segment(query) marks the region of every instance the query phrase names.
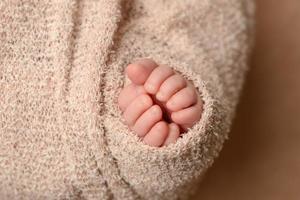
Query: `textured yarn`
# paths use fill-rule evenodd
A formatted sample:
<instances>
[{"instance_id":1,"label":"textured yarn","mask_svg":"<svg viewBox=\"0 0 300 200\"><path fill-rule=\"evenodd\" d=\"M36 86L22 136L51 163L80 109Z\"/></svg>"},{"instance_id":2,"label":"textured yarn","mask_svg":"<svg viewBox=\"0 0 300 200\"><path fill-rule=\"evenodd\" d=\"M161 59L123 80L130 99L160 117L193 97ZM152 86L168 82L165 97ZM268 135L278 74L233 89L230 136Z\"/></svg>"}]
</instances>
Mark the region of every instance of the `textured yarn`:
<instances>
[{"instance_id":1,"label":"textured yarn","mask_svg":"<svg viewBox=\"0 0 300 200\"><path fill-rule=\"evenodd\" d=\"M0 199L96 199L100 200L117 199L123 200L148 199L187 199L192 194L201 178L217 156L228 133L247 68L247 61L252 41L253 30L253 3L249 0L76 0L0 0ZM123 69L134 60L143 57L153 58L157 63L170 65L196 86L204 102L204 110L201 120L185 134L176 143L166 147L156 148L145 145L124 124L117 103L117 98L126 81Z\"/></svg>"}]
</instances>

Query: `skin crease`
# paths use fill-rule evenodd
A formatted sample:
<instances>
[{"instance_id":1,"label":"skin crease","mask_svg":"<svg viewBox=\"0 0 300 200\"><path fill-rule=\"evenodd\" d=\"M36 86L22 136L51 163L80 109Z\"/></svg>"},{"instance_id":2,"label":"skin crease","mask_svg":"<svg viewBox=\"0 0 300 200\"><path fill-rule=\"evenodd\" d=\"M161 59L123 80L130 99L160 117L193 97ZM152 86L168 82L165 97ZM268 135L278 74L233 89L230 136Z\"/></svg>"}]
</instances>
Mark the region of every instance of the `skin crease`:
<instances>
[{"instance_id":1,"label":"skin crease","mask_svg":"<svg viewBox=\"0 0 300 200\"><path fill-rule=\"evenodd\" d=\"M125 122L134 133L141 137L145 144L156 147L166 146L172 143L175 143L181 134L200 120L203 109L203 103L195 88L192 83L184 79L183 76L174 71L173 69L165 65L159 65L151 59L140 59L128 65L126 69L126 74L132 82L129 85L125 86L121 92L118 99L118 103L123 115Z\"/></svg>"}]
</instances>

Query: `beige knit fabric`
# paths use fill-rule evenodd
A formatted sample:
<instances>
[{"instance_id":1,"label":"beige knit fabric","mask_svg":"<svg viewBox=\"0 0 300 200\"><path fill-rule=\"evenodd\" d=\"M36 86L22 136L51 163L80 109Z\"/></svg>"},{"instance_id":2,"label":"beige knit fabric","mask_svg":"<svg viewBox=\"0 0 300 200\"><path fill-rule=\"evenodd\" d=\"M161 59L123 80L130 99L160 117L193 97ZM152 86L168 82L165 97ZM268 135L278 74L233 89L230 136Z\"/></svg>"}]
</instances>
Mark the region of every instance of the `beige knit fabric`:
<instances>
[{"instance_id":1,"label":"beige knit fabric","mask_svg":"<svg viewBox=\"0 0 300 200\"><path fill-rule=\"evenodd\" d=\"M246 63L251 39L253 6L251 1L243 0L76 0L0 0L0 199L123 199L187 199L202 176L218 154L227 135L247 67ZM117 97L125 82L124 67L135 59L141 57L149 57L161 64L168 64L194 83L202 95L204 102L204 112L200 121L173 145L161 148L155 148L144 145L122 122L121 114L116 103Z\"/></svg>"}]
</instances>

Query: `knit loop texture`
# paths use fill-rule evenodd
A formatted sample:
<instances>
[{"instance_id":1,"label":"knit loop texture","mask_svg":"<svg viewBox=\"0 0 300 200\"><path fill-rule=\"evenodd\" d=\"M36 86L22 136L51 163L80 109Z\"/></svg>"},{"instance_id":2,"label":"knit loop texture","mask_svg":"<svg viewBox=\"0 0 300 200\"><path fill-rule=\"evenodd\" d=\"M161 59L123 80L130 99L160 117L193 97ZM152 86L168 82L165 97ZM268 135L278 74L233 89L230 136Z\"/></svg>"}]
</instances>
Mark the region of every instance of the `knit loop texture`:
<instances>
[{"instance_id":1,"label":"knit loop texture","mask_svg":"<svg viewBox=\"0 0 300 200\"><path fill-rule=\"evenodd\" d=\"M248 67L247 63L253 40L253 27L254 3L250 0L181 0L51 0L47 1L29 0L0 0L0 199L94 199L109 200L113 199L128 200L145 199L158 200L187 199L196 192L197 185L220 152L227 137ZM165 147L156 148L145 145L123 122L117 99L127 80L124 73L125 67L134 60L139 58L151 58L159 64L167 64L194 84L204 103L201 120L191 128L175 143Z\"/></svg>"}]
</instances>

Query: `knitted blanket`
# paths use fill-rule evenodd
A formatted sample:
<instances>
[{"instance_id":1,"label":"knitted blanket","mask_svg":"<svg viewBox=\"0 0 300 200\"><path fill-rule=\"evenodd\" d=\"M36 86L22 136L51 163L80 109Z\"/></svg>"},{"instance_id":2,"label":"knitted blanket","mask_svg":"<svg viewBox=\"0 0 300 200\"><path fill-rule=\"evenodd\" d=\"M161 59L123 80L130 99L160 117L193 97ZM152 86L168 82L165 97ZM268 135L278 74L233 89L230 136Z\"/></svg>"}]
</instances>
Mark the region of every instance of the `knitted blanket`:
<instances>
[{"instance_id":1,"label":"knitted blanket","mask_svg":"<svg viewBox=\"0 0 300 200\"><path fill-rule=\"evenodd\" d=\"M0 199L123 199L186 199L194 192L198 182L217 156L228 133L247 68L247 59L251 45L252 31L253 6L250 0L133 0L0 0ZM166 147L156 148L145 145L123 124L121 114L117 104L117 97L125 83L124 68L133 60L141 57L149 57L161 64L169 65L181 73L196 86L204 102L204 110L201 120L175 143Z\"/></svg>"}]
</instances>

